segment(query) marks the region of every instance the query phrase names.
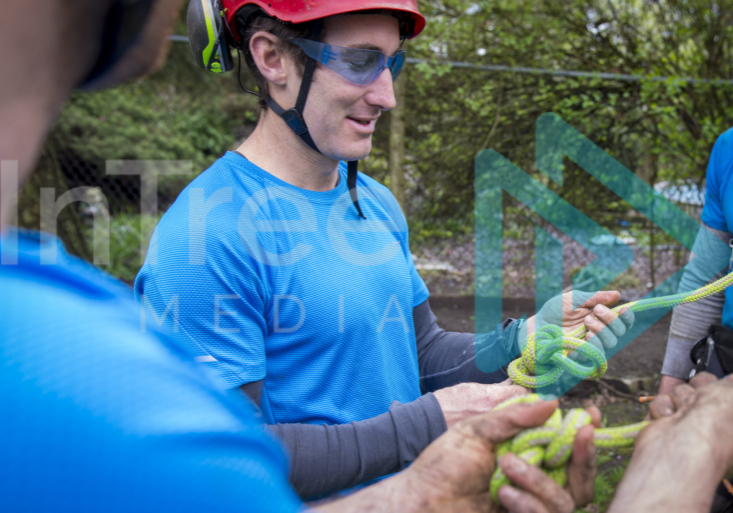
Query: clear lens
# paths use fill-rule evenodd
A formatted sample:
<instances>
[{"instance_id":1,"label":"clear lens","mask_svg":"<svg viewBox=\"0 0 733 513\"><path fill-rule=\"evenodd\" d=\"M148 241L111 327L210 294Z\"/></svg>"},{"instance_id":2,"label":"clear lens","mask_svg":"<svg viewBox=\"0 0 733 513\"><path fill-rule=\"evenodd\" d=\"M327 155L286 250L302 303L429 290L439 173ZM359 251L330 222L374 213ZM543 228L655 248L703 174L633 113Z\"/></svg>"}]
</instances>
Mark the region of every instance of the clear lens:
<instances>
[{"instance_id":1,"label":"clear lens","mask_svg":"<svg viewBox=\"0 0 733 513\"><path fill-rule=\"evenodd\" d=\"M376 70L381 70L384 66L384 55L380 52L370 50L356 49L343 49L338 52L340 60L339 64L344 66L339 66L353 76L359 78L359 83L368 83L363 81L372 77Z\"/></svg>"},{"instance_id":2,"label":"clear lens","mask_svg":"<svg viewBox=\"0 0 733 513\"><path fill-rule=\"evenodd\" d=\"M396 81L400 74L404 66L406 57L406 52L403 50L401 50L390 59L392 61L387 64L390 68L392 75L393 81Z\"/></svg>"},{"instance_id":3,"label":"clear lens","mask_svg":"<svg viewBox=\"0 0 733 513\"><path fill-rule=\"evenodd\" d=\"M379 51L375 50L334 46L305 39L297 38L289 41L299 47L311 58L323 64L347 80L358 85L366 85L376 80L385 68L390 68L393 80L397 79L404 65L405 59L405 51L401 50L391 58Z\"/></svg>"}]
</instances>

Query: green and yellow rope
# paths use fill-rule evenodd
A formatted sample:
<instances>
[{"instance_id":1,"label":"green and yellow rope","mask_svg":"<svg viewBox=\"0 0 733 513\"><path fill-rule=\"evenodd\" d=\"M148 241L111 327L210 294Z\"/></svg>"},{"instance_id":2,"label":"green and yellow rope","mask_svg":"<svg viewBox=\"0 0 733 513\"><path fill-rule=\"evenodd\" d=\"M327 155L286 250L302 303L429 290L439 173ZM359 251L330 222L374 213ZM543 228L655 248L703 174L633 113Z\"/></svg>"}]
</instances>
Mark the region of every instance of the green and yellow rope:
<instances>
[{"instance_id":1,"label":"green and yellow rope","mask_svg":"<svg viewBox=\"0 0 733 513\"><path fill-rule=\"evenodd\" d=\"M584 409L571 409L564 416L558 408L543 426L525 430L497 447L497 460L507 453L515 454L532 465L541 468L562 488L567 482L566 465L571 455L575 437L578 430L583 426L591 423L591 416ZM609 448L616 448L632 446L638 433L650 422L641 422L621 427L594 429L594 440L596 447ZM511 483L498 465L490 483L490 490L493 500L498 503L497 495L500 487ZM542 400L536 393L509 399L495 407L494 411L517 403L533 403Z\"/></svg>"},{"instance_id":2,"label":"green and yellow rope","mask_svg":"<svg viewBox=\"0 0 733 513\"><path fill-rule=\"evenodd\" d=\"M569 333L564 333L560 327L548 324L529 336L520 358L510 363L508 373L513 382L528 388L537 388L554 384L565 371L581 379L598 379L606 372L607 364L604 352L584 339L587 332L585 325ZM733 272L720 279L694 291L656 298L645 299L628 303L614 308L613 312L617 313L626 307L634 313L662 307L670 308L682 304L694 302L724 290L733 283ZM572 352L578 352L584 355L591 363L584 365L568 357ZM537 365L550 369L541 375L537 373Z\"/></svg>"},{"instance_id":3,"label":"green and yellow rope","mask_svg":"<svg viewBox=\"0 0 733 513\"><path fill-rule=\"evenodd\" d=\"M597 379L605 373L607 364L604 352L584 339L587 330L584 326L565 334L560 327L548 324L529 336L521 357L509 364L508 373L513 382L528 388L536 388L551 385L566 371L581 379ZM497 447L497 460L507 453L515 454L532 465L541 468L562 487L567 483L566 465L571 455L574 440L578 430L591 422L590 415L584 409L571 409L564 416L558 408L543 426L523 431ZM690 303L724 290L733 283L733 273L694 291L632 302L613 308L616 314L627 308L634 313L657 308L671 308L681 304ZM625 426L593 430L595 447L608 448L631 447L638 434L650 422L641 422ZM499 488L510 481L498 466L491 480L490 489L492 497L496 502ZM540 396L531 394L510 399L497 406L494 410L518 403L533 403L541 400ZM574 351L585 356L590 363L585 365L569 358ZM537 375L537 365L547 366L550 371Z\"/></svg>"}]
</instances>

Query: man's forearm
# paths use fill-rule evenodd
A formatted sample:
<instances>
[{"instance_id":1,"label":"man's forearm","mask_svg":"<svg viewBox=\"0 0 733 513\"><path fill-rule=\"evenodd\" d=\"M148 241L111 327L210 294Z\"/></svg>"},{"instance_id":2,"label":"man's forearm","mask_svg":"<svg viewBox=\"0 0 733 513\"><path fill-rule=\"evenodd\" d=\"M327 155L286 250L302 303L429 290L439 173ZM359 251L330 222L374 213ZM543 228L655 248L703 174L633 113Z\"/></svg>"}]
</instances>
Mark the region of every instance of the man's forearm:
<instances>
[{"instance_id":1,"label":"man's forearm","mask_svg":"<svg viewBox=\"0 0 733 513\"><path fill-rule=\"evenodd\" d=\"M640 445L635 449L631 462L615 495L608 513L651 512L676 513L709 513L713 498L714 492L725 472L725 465L714 445L708 440L715 435L699 432L693 422L681 424L670 430L663 439L657 440L648 446Z\"/></svg>"},{"instance_id":2,"label":"man's forearm","mask_svg":"<svg viewBox=\"0 0 733 513\"><path fill-rule=\"evenodd\" d=\"M724 300L723 293L702 299L698 302L680 305L674 309L662 370L662 374L683 380L688 379L693 366L690 356L690 351L697 340L706 336L711 325L720 323Z\"/></svg>"},{"instance_id":3,"label":"man's forearm","mask_svg":"<svg viewBox=\"0 0 733 513\"><path fill-rule=\"evenodd\" d=\"M491 384L503 381L508 376L499 370L519 354L515 343L516 337L516 326L510 326L511 322L507 322L493 332L485 335L476 335L468 333L447 332L439 327L427 300L413 309L413 318L415 329L422 392L434 391L462 383L470 382ZM486 373L484 369L491 369Z\"/></svg>"},{"instance_id":4,"label":"man's forearm","mask_svg":"<svg viewBox=\"0 0 733 513\"><path fill-rule=\"evenodd\" d=\"M385 480L342 499L317 507L316 511L322 513L415 513L426 510L421 508L419 498L409 490L409 482L398 475Z\"/></svg>"},{"instance_id":5,"label":"man's forearm","mask_svg":"<svg viewBox=\"0 0 733 513\"><path fill-rule=\"evenodd\" d=\"M291 456L290 482L301 497L305 499L319 497L357 485L401 470L415 459L434 440L446 431L446 424L439 404L432 394L428 394L406 405L394 402L388 412L373 418L341 425L283 424L268 426L283 442Z\"/></svg>"},{"instance_id":6,"label":"man's forearm","mask_svg":"<svg viewBox=\"0 0 733 513\"><path fill-rule=\"evenodd\" d=\"M673 313L666 353L662 370L662 374L686 381L692 368L692 363L689 357L690 351L695 342L706 335L711 325L720 323L725 298L723 292L692 303L678 306ZM697 236L693 250L692 258L683 275L679 288L679 292L688 292L704 285L713 279L718 279L725 275L730 258L730 251L717 251L722 247L718 241L728 242L731 237L730 233L717 230L703 224Z\"/></svg>"}]
</instances>

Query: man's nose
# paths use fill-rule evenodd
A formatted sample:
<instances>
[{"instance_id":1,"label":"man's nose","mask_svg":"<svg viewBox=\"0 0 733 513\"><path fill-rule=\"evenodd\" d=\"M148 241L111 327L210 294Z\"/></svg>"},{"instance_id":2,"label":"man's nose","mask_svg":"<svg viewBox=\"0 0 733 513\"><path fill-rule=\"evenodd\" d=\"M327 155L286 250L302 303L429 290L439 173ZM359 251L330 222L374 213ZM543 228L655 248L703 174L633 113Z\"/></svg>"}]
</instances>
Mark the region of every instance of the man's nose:
<instances>
[{"instance_id":1,"label":"man's nose","mask_svg":"<svg viewBox=\"0 0 733 513\"><path fill-rule=\"evenodd\" d=\"M377 79L368 86L370 89L366 97L367 104L377 107L381 110L390 110L394 108L396 103L393 86L392 74L389 68L385 68L380 74Z\"/></svg>"}]
</instances>

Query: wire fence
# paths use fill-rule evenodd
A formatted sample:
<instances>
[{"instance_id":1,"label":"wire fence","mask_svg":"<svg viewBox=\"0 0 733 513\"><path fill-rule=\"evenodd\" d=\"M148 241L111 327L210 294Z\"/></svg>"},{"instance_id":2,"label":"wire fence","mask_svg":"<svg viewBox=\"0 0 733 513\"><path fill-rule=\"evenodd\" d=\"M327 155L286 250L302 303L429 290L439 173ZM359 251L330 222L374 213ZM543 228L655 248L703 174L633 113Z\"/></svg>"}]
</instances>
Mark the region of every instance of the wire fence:
<instances>
[{"instance_id":1,"label":"wire fence","mask_svg":"<svg viewBox=\"0 0 733 513\"><path fill-rule=\"evenodd\" d=\"M235 72L228 77L214 76L197 67L191 57L185 37L177 36L165 68L153 77L105 91L74 95L55 124L43 149L35 173L19 195L18 226L57 233L71 253L100 266L128 283L132 282L143 260L147 242L156 223L187 183L226 151L235 147L251 132L258 117L257 100L240 92ZM454 277L462 293L471 293L473 250L470 239L444 240L431 247L420 248L417 255L420 266L426 273L443 272ZM658 248L656 259L640 258L635 265L651 267L651 279L648 271L637 272L640 291L656 280L653 267L668 261L670 270L680 261L679 248ZM521 268L532 255L533 247L520 241L509 245L508 254L516 246L520 258L508 257L507 275L522 273ZM451 63L456 68L534 73L557 72L550 70L477 66ZM94 231L95 220L106 219L109 225L108 249L101 248ZM514 280L507 289L510 294L528 295L531 291L531 280ZM699 205L686 205L694 216L699 216ZM243 74L246 87L253 88L249 74ZM582 258L573 264L576 268L584 263Z\"/></svg>"}]
</instances>

